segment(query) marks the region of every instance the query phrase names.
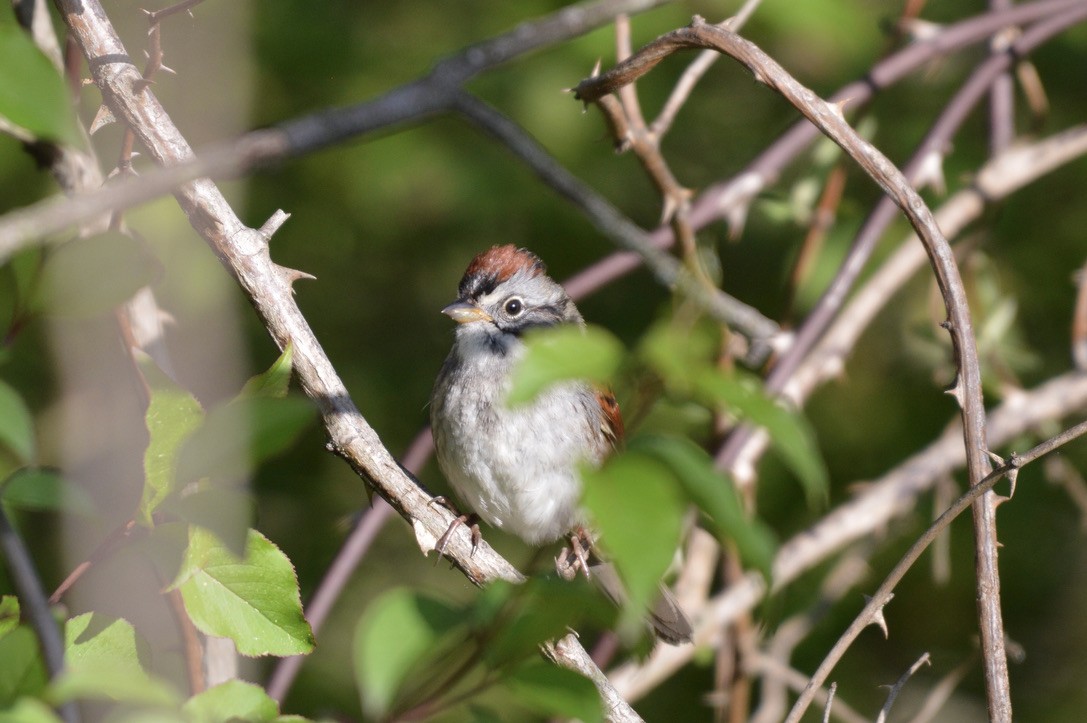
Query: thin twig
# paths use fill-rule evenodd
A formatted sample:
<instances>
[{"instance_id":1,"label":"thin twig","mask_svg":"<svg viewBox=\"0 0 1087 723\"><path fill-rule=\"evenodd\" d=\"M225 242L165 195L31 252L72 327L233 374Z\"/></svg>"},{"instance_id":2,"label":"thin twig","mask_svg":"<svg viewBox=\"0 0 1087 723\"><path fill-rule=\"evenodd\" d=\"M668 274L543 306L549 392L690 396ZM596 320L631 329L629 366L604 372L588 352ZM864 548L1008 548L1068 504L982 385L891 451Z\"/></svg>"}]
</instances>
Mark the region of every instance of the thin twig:
<instances>
[{"instance_id":1,"label":"thin twig","mask_svg":"<svg viewBox=\"0 0 1087 723\"><path fill-rule=\"evenodd\" d=\"M976 655L971 655L941 679L932 689L926 697L921 709L915 715L909 723L926 723L933 719L976 662Z\"/></svg>"},{"instance_id":2,"label":"thin twig","mask_svg":"<svg viewBox=\"0 0 1087 723\"><path fill-rule=\"evenodd\" d=\"M969 479L973 485L990 471L985 435L981 377L967 296L950 246L935 222L929 209L907 180L879 150L857 135L845 121L839 107L828 104L794 78L753 43L696 17L691 25L661 36L622 64L599 76L583 80L575 89L575 96L587 102L609 93L648 72L665 57L680 50L692 48L715 48L744 64L760 82L777 91L814 124L846 151L902 210L924 244L948 313L947 329L951 335L958 369L955 394L961 408ZM996 721L1011 721L1011 705L999 594L999 575L996 560L995 511L991 497L982 497L974 509L975 522L979 625L984 655L990 714Z\"/></svg>"},{"instance_id":3,"label":"thin twig","mask_svg":"<svg viewBox=\"0 0 1087 723\"><path fill-rule=\"evenodd\" d=\"M780 590L845 547L885 529L890 521L916 513L917 499L940 478L963 466L966 458L957 424L951 426L936 440L876 480L866 484L860 493L781 545L772 564L773 591ZM689 611L695 624L694 634L695 646L659 646L643 664L627 663L611 673L611 679L623 696L630 700L639 698L691 660L699 647L713 644L723 629L740 615L756 606L770 590L759 573L748 573L744 578L718 594L702 608ZM1004 445L1037 428L1040 423L1058 419L1087 410L1087 376L1079 373L1069 373L1050 380L1035 389L1016 393L991 410L987 423L990 441L995 448Z\"/></svg>"},{"instance_id":4,"label":"thin twig","mask_svg":"<svg viewBox=\"0 0 1087 723\"><path fill-rule=\"evenodd\" d=\"M28 616L37 636L49 679L54 680L63 673L65 667L64 660L65 646L32 559L22 539L11 523L4 508L0 504L0 548L7 563L9 573L19 597L21 614ZM67 723L78 723L81 717L73 700L59 706L58 711Z\"/></svg>"},{"instance_id":5,"label":"thin twig","mask_svg":"<svg viewBox=\"0 0 1087 723\"><path fill-rule=\"evenodd\" d=\"M520 127L473 95L462 93L457 96L456 107L464 117L501 142L536 173L547 185L576 206L606 236L619 246L637 252L660 283L676 289L702 306L711 317L726 322L758 339L771 339L778 331L777 325L752 308L716 289L711 291L684 272L676 259L656 249L643 231L621 213L601 195L572 175Z\"/></svg>"},{"instance_id":6,"label":"thin twig","mask_svg":"<svg viewBox=\"0 0 1087 723\"><path fill-rule=\"evenodd\" d=\"M839 89L828 99L833 103L848 102L853 109L928 63L933 59L984 40L1006 25L1026 23L1055 15L1079 5L1079 0L1042 0L1016 5L1007 12L978 15L948 26L932 36L914 42L876 65L862 78ZM691 204L689 223L697 230L723 219L728 221L735 235L739 235L750 203L765 188L776 181L783 169L819 135L818 129L806 121L800 121L765 149L741 171L731 178L708 186ZM640 257L632 253L618 252L606 257L569 281L570 290L580 290L583 284L607 283L628 274L640 265ZM662 226L651 232L650 237L656 248L667 248L675 242L669 226ZM4 237L0 231L0 249Z\"/></svg>"},{"instance_id":7,"label":"thin twig","mask_svg":"<svg viewBox=\"0 0 1087 723\"><path fill-rule=\"evenodd\" d=\"M908 681L922 665L930 665L930 654L926 652L901 676L891 688L886 701L876 719L876 723L885 723L892 707L902 689Z\"/></svg>"},{"instance_id":8,"label":"thin twig","mask_svg":"<svg viewBox=\"0 0 1087 723\"><path fill-rule=\"evenodd\" d=\"M329 448L342 457L413 526L418 542L427 552L451 523L451 513L430 503L432 498L419 483L398 464L352 402L345 387L294 301L290 285L303 274L271 262L268 235L243 224L212 181L201 178L179 189L175 195L194 228L200 233L246 292L277 346L294 345L293 370L302 388L320 410L330 438ZM115 61L128 55L98 0L58 0L58 6L71 32L88 59L97 84L112 109L133 129L151 157L161 165L184 163L194 158L190 147L149 89L139 89L140 73L132 64ZM455 57L456 62L442 66L460 82L493 63L582 30L614 14L616 6L634 3L598 2L565 9L536 24L527 25ZM445 552L470 580L480 583L501 579L521 582L522 575L483 541L475 545L466 531L451 538ZM602 696L613 695L621 711L630 710L596 669ZM576 655L581 646L574 640L562 649ZM331 141L335 133L321 138Z\"/></svg>"},{"instance_id":9,"label":"thin twig","mask_svg":"<svg viewBox=\"0 0 1087 723\"><path fill-rule=\"evenodd\" d=\"M937 536L960 514L994 486L999 480L1006 476L1013 480L1023 466L1073 440L1087 432L1087 420L1043 442L1022 454L1012 454L1006 462L991 472L967 491L950 507L915 541L872 596L862 610L832 648L814 674L805 691L794 705L786 721L799 721L812 699L804 694L822 685L844 653L864 628L871 624L878 612L889 602L894 588Z\"/></svg>"},{"instance_id":10,"label":"thin twig","mask_svg":"<svg viewBox=\"0 0 1087 723\"><path fill-rule=\"evenodd\" d=\"M282 159L309 153L341 141L444 111L447 103L443 83L463 83L474 75L518 56L574 36L611 20L619 12L636 13L661 4L666 0L601 0L575 5L470 48L436 65L427 78L399 87L371 101L310 115L203 149L199 156L145 173L141 179L107 186L99 191L72 198L54 197L14 211L0 217L0 264L28 242L51 235L105 212L127 209L163 195L192 180L203 177L226 179ZM982 14L949 26L935 36L913 44L874 67L865 77L840 89L830 100L861 102L937 57L983 40L1003 26L1030 22L1078 5L1083 0L1038 0L1015 6L1007 12ZM710 186L691 207L690 222L695 230L742 210L819 132L805 122L796 124L733 179ZM615 254L585 272L589 276L611 280L630 272L641 263L638 255ZM672 244L670 230L664 226L650 235L658 249ZM572 279L572 289L581 289L581 278Z\"/></svg>"},{"instance_id":11,"label":"thin twig","mask_svg":"<svg viewBox=\"0 0 1087 723\"><path fill-rule=\"evenodd\" d=\"M361 514L319 584L305 611L306 617L315 635L319 632L332 608L385 524L394 516L395 511L380 497L373 501L373 506ZM283 701L307 656L298 655L284 658L279 661L266 686L268 695L276 700ZM405 452L402 463L405 469L417 475L434 449L429 427L418 434Z\"/></svg>"}]
</instances>

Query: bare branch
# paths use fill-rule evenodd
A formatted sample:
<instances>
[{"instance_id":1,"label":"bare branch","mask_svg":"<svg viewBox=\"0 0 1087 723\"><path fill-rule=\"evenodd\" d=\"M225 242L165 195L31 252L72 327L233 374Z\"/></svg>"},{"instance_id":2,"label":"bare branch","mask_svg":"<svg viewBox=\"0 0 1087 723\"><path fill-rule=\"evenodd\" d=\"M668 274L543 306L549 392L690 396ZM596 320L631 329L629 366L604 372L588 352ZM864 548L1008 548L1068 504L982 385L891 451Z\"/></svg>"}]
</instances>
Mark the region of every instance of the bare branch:
<instances>
[{"instance_id":1,"label":"bare branch","mask_svg":"<svg viewBox=\"0 0 1087 723\"><path fill-rule=\"evenodd\" d=\"M773 589L781 589L843 548L886 527L889 521L915 512L917 498L934 484L935 480L963 466L965 459L960 430L953 425L937 440L864 488L859 495L831 512L811 527L790 539L779 548L772 567ZM636 699L690 661L698 646L713 644L724 627L759 603L768 592L765 581L758 573L750 573L716 596L701 610L688 611L695 623L694 640L697 645L683 647L661 646L641 665L627 664L612 672L611 679L622 695L629 700ZM987 423L990 442L996 448L1036 428L1040 422L1058 419L1087 410L1087 376L1071 373L1050 380L1036 389L1010 396L990 413Z\"/></svg>"},{"instance_id":2,"label":"bare branch","mask_svg":"<svg viewBox=\"0 0 1087 723\"><path fill-rule=\"evenodd\" d=\"M668 287L673 287L702 306L713 318L724 321L757 339L770 339L778 332L777 325L752 308L716 289L711 290L683 272L678 261L654 247L645 232L623 215L603 197L576 178L557 162L533 139L513 122L474 96L465 93L458 96L457 109L469 120L500 141L528 166L549 186L580 209L598 229L618 245L638 253L660 283Z\"/></svg>"},{"instance_id":3,"label":"bare branch","mask_svg":"<svg viewBox=\"0 0 1087 723\"><path fill-rule=\"evenodd\" d=\"M885 703L876 719L876 723L885 723L892 707L897 697L905 685L921 666L930 664L930 654L926 652L907 670L891 688Z\"/></svg>"},{"instance_id":4,"label":"bare branch","mask_svg":"<svg viewBox=\"0 0 1087 723\"><path fill-rule=\"evenodd\" d=\"M959 383L963 392L962 417L970 484L975 484L990 471L985 436L981 378L968 301L951 249L923 200L904 177L879 150L857 135L845 121L838 106L828 104L794 78L754 44L718 26L708 24L696 17L691 25L660 37L611 71L582 81L574 91L578 98L589 102L642 76L669 54L687 48L714 48L742 62L757 79L782 95L815 125L844 149L903 211L925 245L949 316L947 325L955 350ZM995 507L990 497L982 497L974 508L980 628L985 663L990 715L997 721L1010 721L1011 702L999 594L999 574L996 561Z\"/></svg>"}]
</instances>

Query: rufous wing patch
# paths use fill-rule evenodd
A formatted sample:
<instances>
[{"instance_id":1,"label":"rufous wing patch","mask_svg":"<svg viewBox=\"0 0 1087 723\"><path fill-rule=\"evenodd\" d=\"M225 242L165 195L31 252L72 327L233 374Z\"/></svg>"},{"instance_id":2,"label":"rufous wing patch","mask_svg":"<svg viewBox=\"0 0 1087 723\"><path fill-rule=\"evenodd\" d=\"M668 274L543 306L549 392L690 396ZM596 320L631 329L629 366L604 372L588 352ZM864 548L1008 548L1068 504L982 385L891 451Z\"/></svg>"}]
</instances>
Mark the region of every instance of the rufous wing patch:
<instances>
[{"instance_id":1,"label":"rufous wing patch","mask_svg":"<svg viewBox=\"0 0 1087 723\"><path fill-rule=\"evenodd\" d=\"M602 413L602 421L601 428L605 436L615 448L622 444L625 433L624 425L619 405L614 395L608 390L598 390L596 394Z\"/></svg>"}]
</instances>

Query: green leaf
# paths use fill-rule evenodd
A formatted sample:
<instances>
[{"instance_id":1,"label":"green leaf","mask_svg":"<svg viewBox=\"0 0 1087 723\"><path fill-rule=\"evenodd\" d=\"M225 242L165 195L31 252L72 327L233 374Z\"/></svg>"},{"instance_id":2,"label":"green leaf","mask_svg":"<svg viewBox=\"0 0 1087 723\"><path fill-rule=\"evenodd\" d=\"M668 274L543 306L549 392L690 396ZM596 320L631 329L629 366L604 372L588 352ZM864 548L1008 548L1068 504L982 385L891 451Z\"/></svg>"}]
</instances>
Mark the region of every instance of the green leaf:
<instances>
[{"instance_id":1,"label":"green leaf","mask_svg":"<svg viewBox=\"0 0 1087 723\"><path fill-rule=\"evenodd\" d=\"M136 240L118 232L111 231L90 238L73 240L57 248L47 256L42 273L42 298L47 312L59 316L86 318L103 314L129 299L141 288L150 284L160 272L160 266Z\"/></svg>"},{"instance_id":2,"label":"green leaf","mask_svg":"<svg viewBox=\"0 0 1087 723\"><path fill-rule=\"evenodd\" d=\"M816 442L814 432L802 416L791 412L763 394L760 380L753 375L734 370L726 375L715 370L701 375L695 380L698 391L707 399L720 404L743 420L765 429L783 461L797 477L811 506L825 503L828 493L828 476Z\"/></svg>"},{"instance_id":3,"label":"green leaf","mask_svg":"<svg viewBox=\"0 0 1087 723\"><path fill-rule=\"evenodd\" d=\"M138 363L150 390L150 400L145 416L145 421L149 434L149 442L144 457L145 482L139 509L139 518L145 525L152 526L152 515L174 489L176 480L176 462L181 444L200 424L204 415L199 402L187 391L180 387L156 366L147 355L137 355Z\"/></svg>"},{"instance_id":4,"label":"green leaf","mask_svg":"<svg viewBox=\"0 0 1087 723\"><path fill-rule=\"evenodd\" d=\"M552 576L532 578L522 585L489 585L481 597L493 595L492 590L505 587L506 591L500 594L504 599L498 607L490 601L477 602L473 609L481 605L488 610L496 609L492 619L498 622L484 651L484 655L489 665L494 668L538 654L538 646L545 641L561 636L569 629L581 629L586 622L597 627L614 625L615 609L600 593L581 576L571 582Z\"/></svg>"},{"instance_id":5,"label":"green leaf","mask_svg":"<svg viewBox=\"0 0 1087 723\"><path fill-rule=\"evenodd\" d=\"M514 695L519 703L545 716L577 719L586 723L603 720L603 712L599 694L595 686L590 680L575 672L538 659L518 667L503 683Z\"/></svg>"},{"instance_id":6,"label":"green leaf","mask_svg":"<svg viewBox=\"0 0 1087 723\"><path fill-rule=\"evenodd\" d=\"M650 455L667 465L681 483L692 501L709 516L715 525L718 538L724 543L733 542L745 566L760 570L768 580L776 548L775 537L768 526L746 515L732 482L714 468L712 459L700 448L688 439L652 436L644 436L631 441L630 449Z\"/></svg>"},{"instance_id":7,"label":"green leaf","mask_svg":"<svg viewBox=\"0 0 1087 723\"><path fill-rule=\"evenodd\" d=\"M0 639L0 709L10 706L21 696L37 696L44 688L47 680L44 665L40 657L36 635L28 626L22 625L11 630Z\"/></svg>"},{"instance_id":8,"label":"green leaf","mask_svg":"<svg viewBox=\"0 0 1087 723\"><path fill-rule=\"evenodd\" d=\"M251 378L246 382L238 396L242 398L260 397L279 398L286 396L291 378L293 355L293 342L288 342L282 353L268 370Z\"/></svg>"},{"instance_id":9,"label":"green leaf","mask_svg":"<svg viewBox=\"0 0 1087 723\"><path fill-rule=\"evenodd\" d=\"M410 672L426 659L452 631L463 625L464 613L435 598L405 589L393 589L375 600L360 619L354 634L353 655L356 679L360 693L363 710L370 716L377 717L387 713Z\"/></svg>"},{"instance_id":10,"label":"green leaf","mask_svg":"<svg viewBox=\"0 0 1087 723\"><path fill-rule=\"evenodd\" d=\"M180 701L178 694L166 683L147 674L141 661L148 656L147 645L137 634L131 624L122 619L110 618L99 613L88 613L69 619L65 627L66 650L65 655L66 671L49 686L49 699L55 703L79 699L98 699L156 705L177 705Z\"/></svg>"},{"instance_id":11,"label":"green leaf","mask_svg":"<svg viewBox=\"0 0 1087 723\"><path fill-rule=\"evenodd\" d=\"M272 655L284 656L309 653L314 645L312 630L303 615L296 574L288 558L271 542L257 531L250 529L244 559L239 559L212 534L200 528L192 528L188 550L176 587L180 590L186 609L194 624L205 634L231 638L241 654L249 656Z\"/></svg>"},{"instance_id":12,"label":"green leaf","mask_svg":"<svg viewBox=\"0 0 1087 723\"><path fill-rule=\"evenodd\" d=\"M715 325L700 323L682 327L667 320L655 324L644 334L639 346L639 355L661 378L669 389L687 393L693 386L696 377L712 368L712 362L718 355L720 348L720 329Z\"/></svg>"},{"instance_id":13,"label":"green leaf","mask_svg":"<svg viewBox=\"0 0 1087 723\"><path fill-rule=\"evenodd\" d=\"M0 710L0 723L61 723L61 719L56 714L48 705L39 699L23 696L14 705L6 710Z\"/></svg>"},{"instance_id":14,"label":"green leaf","mask_svg":"<svg viewBox=\"0 0 1087 723\"><path fill-rule=\"evenodd\" d=\"M0 443L5 445L24 463L32 462L35 456L35 438L32 415L22 398L12 387L0 380Z\"/></svg>"},{"instance_id":15,"label":"green leaf","mask_svg":"<svg viewBox=\"0 0 1087 723\"><path fill-rule=\"evenodd\" d=\"M0 486L0 501L19 509L30 509L64 511L80 514L90 514L94 509L91 497L80 487L70 483L55 470L29 467L18 470Z\"/></svg>"},{"instance_id":16,"label":"green leaf","mask_svg":"<svg viewBox=\"0 0 1087 723\"><path fill-rule=\"evenodd\" d=\"M215 486L205 483L196 490L169 500L165 503L164 508L184 521L204 528L212 533L236 556L244 556L248 537L248 526L253 507L253 497L247 490ZM176 576L176 570L168 578L169 580Z\"/></svg>"},{"instance_id":17,"label":"green leaf","mask_svg":"<svg viewBox=\"0 0 1087 723\"><path fill-rule=\"evenodd\" d=\"M236 720L258 723L262 721L274 721L278 715L278 705L258 685L238 680L231 680L197 694L184 703L182 710L200 723L217 723L221 721Z\"/></svg>"},{"instance_id":18,"label":"green leaf","mask_svg":"<svg viewBox=\"0 0 1087 723\"><path fill-rule=\"evenodd\" d=\"M207 477L221 483L236 484L242 481L260 462L289 448L299 434L314 418L315 410L307 399L296 397L277 398L263 397L236 398L212 410L204 421L183 443L177 467L179 480L184 483Z\"/></svg>"},{"instance_id":19,"label":"green leaf","mask_svg":"<svg viewBox=\"0 0 1087 723\"><path fill-rule=\"evenodd\" d=\"M574 379L601 382L608 380L618 368L624 356L624 347L617 338L599 327L580 327L572 325L563 325L533 332L525 335L526 352L515 368L510 391L507 401L511 406L528 402L549 386L557 382Z\"/></svg>"},{"instance_id":20,"label":"green leaf","mask_svg":"<svg viewBox=\"0 0 1087 723\"><path fill-rule=\"evenodd\" d=\"M626 631L642 630L640 622L650 602L655 598L660 581L670 564L679 541L685 506L678 483L667 467L652 457L637 452L627 451L609 459L601 469L583 469L584 489L583 501L610 559L615 565L626 586L630 602L625 611Z\"/></svg>"},{"instance_id":21,"label":"green leaf","mask_svg":"<svg viewBox=\"0 0 1087 723\"><path fill-rule=\"evenodd\" d=\"M20 623L20 607L18 598L12 595L4 595L0 597L0 638L2 638L8 633L17 628Z\"/></svg>"},{"instance_id":22,"label":"green leaf","mask_svg":"<svg viewBox=\"0 0 1087 723\"><path fill-rule=\"evenodd\" d=\"M21 28L12 24L0 23L0 67L5 69L0 75L0 115L40 139L63 142L72 145L79 145L79 137L75 129L74 114L68 91L58 71Z\"/></svg>"}]
</instances>

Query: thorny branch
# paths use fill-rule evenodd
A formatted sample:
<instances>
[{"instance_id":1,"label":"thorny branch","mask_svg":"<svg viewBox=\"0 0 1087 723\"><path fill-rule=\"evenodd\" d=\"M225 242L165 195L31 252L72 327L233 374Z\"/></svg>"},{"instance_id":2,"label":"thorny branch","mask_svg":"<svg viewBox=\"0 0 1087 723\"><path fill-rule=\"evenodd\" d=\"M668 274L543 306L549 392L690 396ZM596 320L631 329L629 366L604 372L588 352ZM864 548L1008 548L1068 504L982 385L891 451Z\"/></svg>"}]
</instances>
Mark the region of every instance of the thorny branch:
<instances>
[{"instance_id":1,"label":"thorny branch","mask_svg":"<svg viewBox=\"0 0 1087 723\"><path fill-rule=\"evenodd\" d=\"M207 161L189 161L149 174L137 184L119 184L103 191L82 206L65 206L62 202L55 205L63 212L52 223L59 225L41 227L42 211L34 218L26 217L17 220L23 225L13 226L7 223L12 216L0 220L0 258L27 239L27 234L39 233L41 228L56 230L101 212L103 199L111 199L116 208L125 208L141 200L153 197L188 180L204 175L230 175L279 157L308 151L304 142L293 148L274 132L260 132L246 137L242 142L223 147L224 155ZM1053 8L1067 7L1072 4L1049 1L1017 6L1014 23L1040 16L1029 13L1053 12ZM972 25L973 31L984 35L983 26L975 21L997 18L1008 24L1013 22L1011 13L978 17L961 25ZM332 142L316 133L308 136L300 133L296 138L306 138L320 147ZM391 107L405 98L392 93L379 101ZM425 106L404 110L400 118L411 118L413 113L430 113ZM722 200L709 193L701 197L707 208ZM939 36L950 44L953 35L950 28ZM329 130L338 133L345 133L343 125L331 124ZM362 122L360 130L346 132L366 132L366 128L379 127ZM656 233L651 239L659 244L663 237ZM764 184L774 177L771 172L762 178ZM728 208L728 203L719 203L717 212ZM389 112L393 119L388 123L397 123L397 113ZM959 35L953 42L971 42ZM873 73L872 88L879 87L874 80L878 74ZM490 58L502 58L502 52L498 52ZM782 164L786 161L783 154L779 159ZM911 57L921 57L911 50ZM115 188L121 191L109 196ZM919 42L913 49L925 44Z\"/></svg>"},{"instance_id":2,"label":"thorny branch","mask_svg":"<svg viewBox=\"0 0 1087 723\"><path fill-rule=\"evenodd\" d=\"M174 194L195 229L200 233L245 290L272 337L282 349L290 342L294 348L294 370L304 391L317 403L331 440L330 448L342 457L412 525L425 552L449 526L451 514L430 501L430 495L391 456L355 405L294 301L290 286L302 273L273 264L267 242L286 216L280 213L261 230L245 227L217 188L209 179L197 179L177 189ZM116 117L123 120L160 166L188 162L194 157L191 149L145 83L141 73L132 63L115 61L128 55L98 0L57 0L62 15L88 61L104 99ZM640 7L643 3L596 2L560 12L536 24L473 49L440 68L463 81L482 68L548 42L575 34L610 18L621 5ZM446 553L469 578L478 583L499 579L519 581L522 575L483 542L474 547L466 531L450 540ZM622 700L613 713L614 720L640 720ZM611 687L597 670L596 682L606 698ZM573 638L563 649L575 653L581 648ZM565 664L580 665L572 659Z\"/></svg>"},{"instance_id":3,"label":"thorny branch","mask_svg":"<svg viewBox=\"0 0 1087 723\"><path fill-rule=\"evenodd\" d=\"M844 120L840 107L825 103L752 43L718 26L707 24L697 16L690 26L671 32L643 48L640 52L604 75L582 81L575 90L575 96L588 103L635 80L675 51L692 48L714 48L742 62L763 83L777 91L847 152L903 211L925 245L948 312L947 329L951 335L959 370L954 393L962 411L969 480L974 485L989 472L980 370L967 297L949 244L942 234L925 203L901 173L875 147L858 136ZM990 497L981 497L974 509L975 522L979 621L985 665L990 715L996 720L1009 722L1012 716L999 594L999 576L996 560L995 508Z\"/></svg>"}]
</instances>

